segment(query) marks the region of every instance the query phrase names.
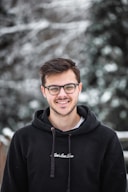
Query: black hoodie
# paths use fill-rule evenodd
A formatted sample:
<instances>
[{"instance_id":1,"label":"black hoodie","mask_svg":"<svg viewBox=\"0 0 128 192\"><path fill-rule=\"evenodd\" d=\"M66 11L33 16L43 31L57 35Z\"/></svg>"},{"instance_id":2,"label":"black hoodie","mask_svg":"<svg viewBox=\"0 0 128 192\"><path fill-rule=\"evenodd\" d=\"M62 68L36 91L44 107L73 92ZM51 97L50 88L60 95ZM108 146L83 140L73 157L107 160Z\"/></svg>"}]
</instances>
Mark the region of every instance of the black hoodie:
<instances>
[{"instance_id":1,"label":"black hoodie","mask_svg":"<svg viewBox=\"0 0 128 192\"><path fill-rule=\"evenodd\" d=\"M112 129L108 128L100 123L92 112L85 106L77 106L78 113L85 118L85 121L81 124L79 128L64 132L53 127L48 120L49 109L37 111L33 123L17 131L16 132L13 137L8 154L2 185L1 192L126 192L126 176L125 167L122 149L116 134Z\"/></svg>"}]
</instances>

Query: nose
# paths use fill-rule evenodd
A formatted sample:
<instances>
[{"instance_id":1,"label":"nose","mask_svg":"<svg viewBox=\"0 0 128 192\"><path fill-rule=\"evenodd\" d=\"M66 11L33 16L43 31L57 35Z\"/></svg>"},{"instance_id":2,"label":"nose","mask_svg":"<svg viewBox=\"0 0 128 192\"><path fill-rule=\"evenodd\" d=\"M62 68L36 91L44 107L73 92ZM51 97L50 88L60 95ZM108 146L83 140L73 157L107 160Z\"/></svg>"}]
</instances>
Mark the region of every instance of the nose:
<instances>
[{"instance_id":1,"label":"nose","mask_svg":"<svg viewBox=\"0 0 128 192\"><path fill-rule=\"evenodd\" d=\"M63 87L62 88L61 86L60 91L58 95L62 95L60 96L64 95L67 95Z\"/></svg>"}]
</instances>

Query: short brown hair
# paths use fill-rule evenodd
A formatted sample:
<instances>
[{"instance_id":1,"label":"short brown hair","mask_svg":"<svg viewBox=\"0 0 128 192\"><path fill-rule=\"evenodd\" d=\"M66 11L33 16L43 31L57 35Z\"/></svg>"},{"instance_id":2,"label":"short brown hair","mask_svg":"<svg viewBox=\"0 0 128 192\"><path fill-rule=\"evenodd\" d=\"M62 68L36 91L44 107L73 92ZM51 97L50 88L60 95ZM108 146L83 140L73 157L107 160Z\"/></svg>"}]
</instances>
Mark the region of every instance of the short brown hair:
<instances>
[{"instance_id":1,"label":"short brown hair","mask_svg":"<svg viewBox=\"0 0 128 192\"><path fill-rule=\"evenodd\" d=\"M42 85L45 85L46 81L45 83L45 77L48 75L59 73L61 73L70 69L74 72L75 75L78 82L79 84L80 82L80 72L78 68L75 63L76 62L71 61L73 60L62 58L55 58L57 59L53 59L48 61L44 63L40 69L40 72Z\"/></svg>"}]
</instances>

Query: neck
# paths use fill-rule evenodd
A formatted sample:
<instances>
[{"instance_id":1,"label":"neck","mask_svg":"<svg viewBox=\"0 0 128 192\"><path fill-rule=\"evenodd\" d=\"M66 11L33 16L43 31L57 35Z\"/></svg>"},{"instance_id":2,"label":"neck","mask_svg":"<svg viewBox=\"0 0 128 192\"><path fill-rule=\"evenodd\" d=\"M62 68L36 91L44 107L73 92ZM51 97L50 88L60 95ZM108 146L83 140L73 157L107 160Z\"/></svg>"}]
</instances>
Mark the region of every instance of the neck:
<instances>
[{"instance_id":1,"label":"neck","mask_svg":"<svg viewBox=\"0 0 128 192\"><path fill-rule=\"evenodd\" d=\"M55 128L57 128L63 131L68 131L70 130L79 122L80 118L80 117L76 111L72 112L72 114L64 116L53 113L50 113L49 120Z\"/></svg>"}]
</instances>

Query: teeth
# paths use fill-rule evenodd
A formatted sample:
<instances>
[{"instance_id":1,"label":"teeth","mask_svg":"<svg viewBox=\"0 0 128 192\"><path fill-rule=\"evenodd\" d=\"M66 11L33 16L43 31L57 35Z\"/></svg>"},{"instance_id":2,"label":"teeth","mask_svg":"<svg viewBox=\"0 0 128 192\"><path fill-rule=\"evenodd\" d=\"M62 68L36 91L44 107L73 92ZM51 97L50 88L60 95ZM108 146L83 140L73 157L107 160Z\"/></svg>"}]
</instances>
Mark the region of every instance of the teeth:
<instances>
[{"instance_id":1,"label":"teeth","mask_svg":"<svg viewBox=\"0 0 128 192\"><path fill-rule=\"evenodd\" d=\"M70 101L67 100L65 101L57 101L57 103L64 104L68 103Z\"/></svg>"},{"instance_id":2,"label":"teeth","mask_svg":"<svg viewBox=\"0 0 128 192\"><path fill-rule=\"evenodd\" d=\"M66 102L59 102L57 103L64 104L68 102Z\"/></svg>"}]
</instances>

